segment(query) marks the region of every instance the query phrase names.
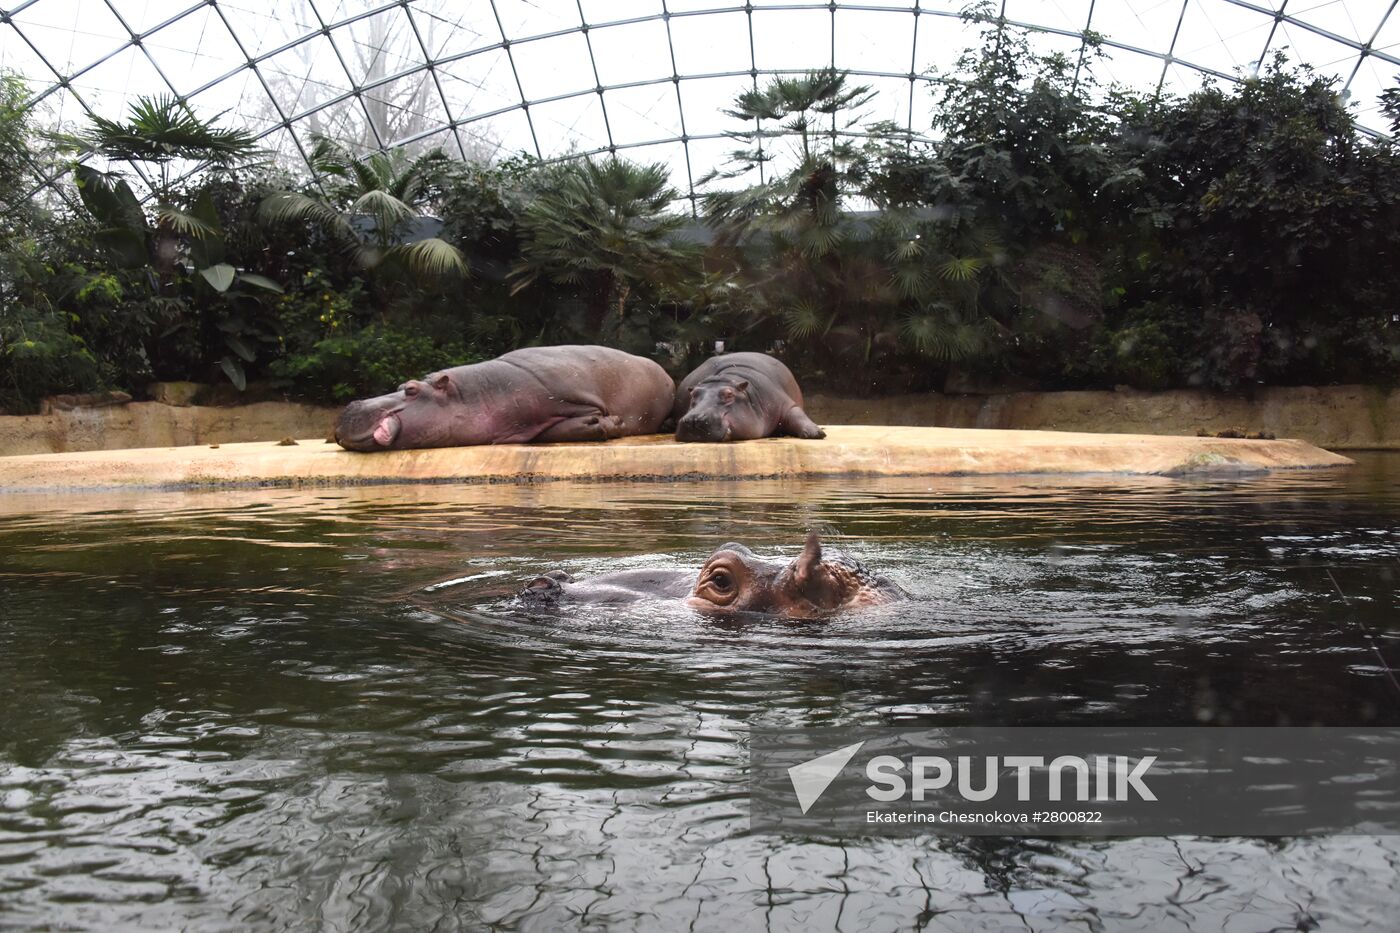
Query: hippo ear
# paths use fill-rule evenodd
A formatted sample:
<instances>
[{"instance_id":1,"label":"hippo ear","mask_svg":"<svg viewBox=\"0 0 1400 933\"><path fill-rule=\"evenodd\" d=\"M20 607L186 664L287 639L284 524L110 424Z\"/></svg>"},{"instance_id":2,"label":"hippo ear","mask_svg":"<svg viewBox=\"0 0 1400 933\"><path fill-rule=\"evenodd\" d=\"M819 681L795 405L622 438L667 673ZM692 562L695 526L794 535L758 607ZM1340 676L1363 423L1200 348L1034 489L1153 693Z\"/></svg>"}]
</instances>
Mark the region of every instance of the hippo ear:
<instances>
[{"instance_id":1,"label":"hippo ear","mask_svg":"<svg viewBox=\"0 0 1400 933\"><path fill-rule=\"evenodd\" d=\"M824 563L820 539L816 532L809 532L803 551L789 566L790 595L800 597L820 609L831 609L840 605L842 587L840 581L832 574L830 566Z\"/></svg>"},{"instance_id":2,"label":"hippo ear","mask_svg":"<svg viewBox=\"0 0 1400 933\"><path fill-rule=\"evenodd\" d=\"M440 392L446 392L451 386L451 378L445 373L440 373L431 378L430 383L433 389Z\"/></svg>"},{"instance_id":3,"label":"hippo ear","mask_svg":"<svg viewBox=\"0 0 1400 933\"><path fill-rule=\"evenodd\" d=\"M794 582L804 588L817 580L822 574L821 566L822 556L821 542L818 533L812 530L807 537L803 551L793 562L791 570Z\"/></svg>"},{"instance_id":4,"label":"hippo ear","mask_svg":"<svg viewBox=\"0 0 1400 933\"><path fill-rule=\"evenodd\" d=\"M732 387L736 393L745 393L748 391L750 383L745 380L739 382Z\"/></svg>"}]
</instances>

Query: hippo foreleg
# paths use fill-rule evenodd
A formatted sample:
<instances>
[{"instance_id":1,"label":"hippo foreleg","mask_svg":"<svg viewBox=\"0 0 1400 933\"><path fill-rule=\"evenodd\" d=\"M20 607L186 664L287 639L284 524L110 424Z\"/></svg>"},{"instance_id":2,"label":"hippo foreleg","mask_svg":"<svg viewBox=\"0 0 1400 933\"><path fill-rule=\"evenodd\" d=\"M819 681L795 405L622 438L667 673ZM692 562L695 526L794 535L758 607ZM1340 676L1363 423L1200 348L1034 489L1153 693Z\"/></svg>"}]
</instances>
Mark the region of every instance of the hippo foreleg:
<instances>
[{"instance_id":1,"label":"hippo foreleg","mask_svg":"<svg viewBox=\"0 0 1400 933\"><path fill-rule=\"evenodd\" d=\"M805 439L821 439L826 437L824 430L814 422L810 418L800 406L793 405L776 427L778 433Z\"/></svg>"},{"instance_id":2,"label":"hippo foreleg","mask_svg":"<svg viewBox=\"0 0 1400 933\"><path fill-rule=\"evenodd\" d=\"M546 443L559 442L601 441L623 436L621 420L616 417L595 412L565 419L550 426L535 437L533 441Z\"/></svg>"}]
</instances>

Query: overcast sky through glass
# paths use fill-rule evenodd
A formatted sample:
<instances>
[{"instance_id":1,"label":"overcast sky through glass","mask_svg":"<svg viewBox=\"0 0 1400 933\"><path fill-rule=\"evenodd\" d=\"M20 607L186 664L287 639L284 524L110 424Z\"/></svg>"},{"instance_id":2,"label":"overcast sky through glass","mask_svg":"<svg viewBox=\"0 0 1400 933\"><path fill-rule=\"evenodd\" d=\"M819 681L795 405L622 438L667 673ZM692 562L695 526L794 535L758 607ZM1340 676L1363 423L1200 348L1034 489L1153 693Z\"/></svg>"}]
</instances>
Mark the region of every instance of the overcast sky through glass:
<instances>
[{"instance_id":1,"label":"overcast sky through glass","mask_svg":"<svg viewBox=\"0 0 1400 933\"><path fill-rule=\"evenodd\" d=\"M286 0L35 0L11 5L0 21L0 66L28 79L43 123L76 127L89 111L118 117L137 96L164 93L186 96L199 114L250 127L278 161L300 166L314 133L329 135L360 149L442 146L450 153L483 160L521 151L549 158L576 152L618 151L635 160L664 162L684 195L735 146L723 133L743 127L721 112L739 92L772 74L832 66L849 70L878 92L867 119L892 121L917 137L928 134L934 102L927 79L934 70L948 70L983 28L959 19L962 0L719 3L714 0ZM1097 80L1181 95L1211 79L1232 80L1278 49L1336 79L1366 131L1388 130L1377 103L1381 90L1400 81L1400 4L1392 0L999 0L995 7L1013 28L1030 27L1033 48L1079 57L1085 29L1103 37L1106 56L1093 65Z\"/></svg>"}]
</instances>

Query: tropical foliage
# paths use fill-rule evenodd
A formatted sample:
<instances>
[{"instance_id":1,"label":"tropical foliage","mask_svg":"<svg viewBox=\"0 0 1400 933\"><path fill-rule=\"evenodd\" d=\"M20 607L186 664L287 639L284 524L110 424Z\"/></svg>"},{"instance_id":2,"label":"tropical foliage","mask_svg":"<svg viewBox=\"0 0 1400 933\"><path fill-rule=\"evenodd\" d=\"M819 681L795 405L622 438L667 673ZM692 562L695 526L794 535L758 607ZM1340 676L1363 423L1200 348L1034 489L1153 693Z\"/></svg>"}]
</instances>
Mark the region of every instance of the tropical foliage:
<instances>
[{"instance_id":1,"label":"tropical foliage","mask_svg":"<svg viewBox=\"0 0 1400 933\"><path fill-rule=\"evenodd\" d=\"M140 393L151 379L219 380L328 401L379 391L432 369L538 343L603 342L653 356L679 371L722 344L783 354L811 385L858 393L1001 386L1240 389L1262 383L1397 382L1400 364L1400 145L1361 134L1334 83L1276 57L1248 79L1176 98L1099 85L1092 46L1084 59L1037 54L1019 33L985 14L982 40L934 83L922 137L868 119L869 88L832 68L776 78L737 95L726 112L735 149L722 169L701 180L697 208L678 198L664 168L615 158L463 164L442 154L359 153L333 140L315 141L315 177L295 178L260 162L254 139L173 99L140 100L122 120L97 120L70 137L44 134L21 81L0 75L0 407L25 411L46 394L111 387ZM30 198L35 170L64 158L78 160L58 196ZM1389 122L1400 132L1400 86L1381 98Z\"/></svg>"},{"instance_id":2,"label":"tropical foliage","mask_svg":"<svg viewBox=\"0 0 1400 933\"><path fill-rule=\"evenodd\" d=\"M467 275L469 263L458 248L438 237L423 235L423 208L430 203L441 182L455 166L439 149L410 160L402 151L376 152L359 159L333 140L318 138L310 162L319 175L321 192L314 185L299 191L281 190L268 194L259 207L259 218L269 224L307 224L323 236L317 245L339 249L351 256L362 269L371 270L383 265L415 277L459 277Z\"/></svg>"}]
</instances>

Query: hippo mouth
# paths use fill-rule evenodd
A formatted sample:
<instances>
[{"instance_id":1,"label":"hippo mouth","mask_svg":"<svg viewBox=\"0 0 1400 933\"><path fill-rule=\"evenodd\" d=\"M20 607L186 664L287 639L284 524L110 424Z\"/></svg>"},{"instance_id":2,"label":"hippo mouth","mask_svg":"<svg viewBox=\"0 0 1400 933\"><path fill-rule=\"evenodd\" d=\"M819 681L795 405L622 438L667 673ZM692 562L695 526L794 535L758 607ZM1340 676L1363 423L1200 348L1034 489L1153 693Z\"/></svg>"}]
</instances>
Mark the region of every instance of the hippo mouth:
<instances>
[{"instance_id":1,"label":"hippo mouth","mask_svg":"<svg viewBox=\"0 0 1400 933\"><path fill-rule=\"evenodd\" d=\"M401 424L396 412L388 412L379 420L372 433L372 437L376 444L386 448L392 445L399 435L401 428Z\"/></svg>"},{"instance_id":2,"label":"hippo mouth","mask_svg":"<svg viewBox=\"0 0 1400 933\"><path fill-rule=\"evenodd\" d=\"M681 442L699 442L722 443L732 440L733 430L727 418L722 423L723 431L718 431L714 427L683 421L678 424L676 439Z\"/></svg>"}]
</instances>

